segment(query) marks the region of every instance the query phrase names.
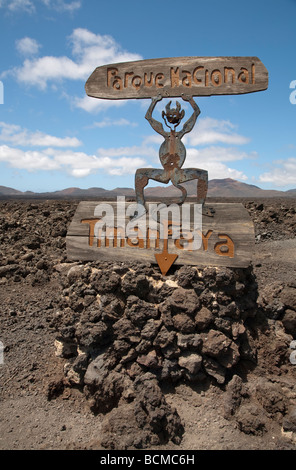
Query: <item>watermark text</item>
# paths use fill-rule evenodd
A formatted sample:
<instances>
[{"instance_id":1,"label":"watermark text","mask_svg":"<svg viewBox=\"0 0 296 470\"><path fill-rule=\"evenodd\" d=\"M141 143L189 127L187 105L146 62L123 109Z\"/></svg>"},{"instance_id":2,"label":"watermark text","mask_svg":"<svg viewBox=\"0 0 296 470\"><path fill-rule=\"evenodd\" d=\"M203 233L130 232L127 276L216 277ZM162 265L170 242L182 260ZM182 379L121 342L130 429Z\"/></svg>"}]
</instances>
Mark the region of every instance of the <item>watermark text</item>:
<instances>
[{"instance_id":1,"label":"watermark text","mask_svg":"<svg viewBox=\"0 0 296 470\"><path fill-rule=\"evenodd\" d=\"M3 365L4 363L4 346L1 340L0 343L0 365Z\"/></svg>"},{"instance_id":2,"label":"watermark text","mask_svg":"<svg viewBox=\"0 0 296 470\"><path fill-rule=\"evenodd\" d=\"M92 236L96 238L99 242L99 246L105 239L121 239L120 245L123 246L125 239L131 240L132 244L144 247L144 241L148 242L149 248L151 242L170 238L176 241L182 240L182 249L187 250L197 250L201 247L202 241L201 231L202 229L202 206L199 204L194 204L192 211L189 204L183 204L182 208L176 204L171 204L168 206L164 204L150 204L148 212L143 205L137 203L133 203L126 206L124 197L117 197L116 212L112 205L107 203L101 203L95 207L93 220L85 219L80 222L85 223L92 224Z\"/></svg>"},{"instance_id":3,"label":"watermark text","mask_svg":"<svg viewBox=\"0 0 296 470\"><path fill-rule=\"evenodd\" d=\"M0 81L0 104L4 104L4 86L2 81Z\"/></svg>"},{"instance_id":4,"label":"watermark text","mask_svg":"<svg viewBox=\"0 0 296 470\"><path fill-rule=\"evenodd\" d=\"M292 349L292 351L290 355L290 363L294 365L296 365L296 340L293 340L290 344L290 349Z\"/></svg>"},{"instance_id":5,"label":"watermark text","mask_svg":"<svg viewBox=\"0 0 296 470\"><path fill-rule=\"evenodd\" d=\"M289 100L290 98L290 103L292 104L296 104L296 80L292 80L289 87L290 89L294 89L295 90L291 92L290 95Z\"/></svg>"}]
</instances>

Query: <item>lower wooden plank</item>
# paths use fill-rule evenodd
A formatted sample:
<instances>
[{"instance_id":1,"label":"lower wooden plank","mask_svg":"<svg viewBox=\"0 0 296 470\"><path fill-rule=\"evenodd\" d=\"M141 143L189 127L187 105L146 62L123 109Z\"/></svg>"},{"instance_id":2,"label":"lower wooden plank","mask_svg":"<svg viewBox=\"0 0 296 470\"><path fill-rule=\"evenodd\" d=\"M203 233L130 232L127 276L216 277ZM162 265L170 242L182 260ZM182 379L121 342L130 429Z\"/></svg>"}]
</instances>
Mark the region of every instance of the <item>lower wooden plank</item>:
<instances>
[{"instance_id":1,"label":"lower wooden plank","mask_svg":"<svg viewBox=\"0 0 296 470\"><path fill-rule=\"evenodd\" d=\"M134 237L120 237L120 229L108 232L108 236L100 237L96 229L103 219L98 217L99 213L106 216L106 212L101 211L102 207L97 201L82 201L78 206L68 231L66 240L68 260L85 261L110 261L127 262L131 260L147 261L156 264L155 254L161 253L167 248L168 253L177 254L178 256L174 264L181 265L206 266L246 267L251 263L254 247L254 226L246 209L239 203L224 203L206 204L205 209L214 216L201 216L201 225L195 233L195 243L186 243L181 232L179 237L174 233L175 239L171 239L172 233L167 240L161 239L159 230L153 234L159 238L150 239L151 232L146 231L145 235L140 234L139 230L134 232ZM115 203L111 203L114 214L113 222L116 228L117 207ZM191 215L194 208L194 203L190 203ZM125 203L124 209L128 212L129 204ZM131 219L125 214L125 224ZM194 220L190 220L190 226L192 230ZM108 210L108 202L104 208ZM191 234L187 232L187 237Z\"/></svg>"}]
</instances>

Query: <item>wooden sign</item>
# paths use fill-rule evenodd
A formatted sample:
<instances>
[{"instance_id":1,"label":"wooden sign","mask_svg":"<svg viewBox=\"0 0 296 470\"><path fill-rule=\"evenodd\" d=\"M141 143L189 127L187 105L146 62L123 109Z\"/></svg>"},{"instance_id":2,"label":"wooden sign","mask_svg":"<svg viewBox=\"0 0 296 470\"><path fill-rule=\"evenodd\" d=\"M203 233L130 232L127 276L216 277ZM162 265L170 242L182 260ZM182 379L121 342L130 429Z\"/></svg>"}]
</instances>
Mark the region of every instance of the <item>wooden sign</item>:
<instances>
[{"instance_id":1,"label":"wooden sign","mask_svg":"<svg viewBox=\"0 0 296 470\"><path fill-rule=\"evenodd\" d=\"M85 87L87 95L97 98L108 99L123 99L150 98L161 94L162 97L180 97L184 94L195 96L225 95L250 93L265 90L268 86L268 73L265 67L257 57L181 57L177 58L171 58L144 60L106 65L96 68L87 81Z\"/></svg>"},{"instance_id":2,"label":"wooden sign","mask_svg":"<svg viewBox=\"0 0 296 470\"><path fill-rule=\"evenodd\" d=\"M79 261L93 260L104 261L114 260L125 262L132 260L146 261L158 264L164 275L173 263L178 265L209 266L246 267L251 263L254 245L254 227L248 212L241 203L224 203L206 204L204 209L209 209L213 216L201 216L202 225L196 231L199 236L194 243L184 228L173 238L171 226L167 233L169 237L163 237L161 228L158 221L153 234L149 223L142 231L140 224L127 234L127 228L130 223L131 203L125 203L123 213L119 214L117 203L101 203L94 201L80 201L67 233L66 242L68 259ZM195 222L191 216L197 205L190 203L182 204L182 211L189 207L190 230L194 231ZM175 220L170 223L176 227L181 223ZM143 216L148 223L148 213ZM147 203L150 213L151 203Z\"/></svg>"}]
</instances>

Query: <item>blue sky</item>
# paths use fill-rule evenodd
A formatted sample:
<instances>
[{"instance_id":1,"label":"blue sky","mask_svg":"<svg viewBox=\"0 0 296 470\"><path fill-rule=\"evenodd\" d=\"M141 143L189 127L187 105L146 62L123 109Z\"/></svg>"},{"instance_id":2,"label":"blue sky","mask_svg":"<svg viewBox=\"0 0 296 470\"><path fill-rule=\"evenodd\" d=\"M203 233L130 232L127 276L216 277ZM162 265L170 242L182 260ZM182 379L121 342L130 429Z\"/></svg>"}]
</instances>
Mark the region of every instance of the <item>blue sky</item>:
<instances>
[{"instance_id":1,"label":"blue sky","mask_svg":"<svg viewBox=\"0 0 296 470\"><path fill-rule=\"evenodd\" d=\"M151 128L144 117L151 100L101 100L87 97L84 88L86 80L97 66L131 60L189 56L257 56L269 71L269 86L266 91L242 95L196 97L201 113L193 131L183 139L188 153L184 166L208 169L210 179L228 177L264 188L287 190L296 187L296 106L295 102L296 60L295 48L296 40L296 0L251 0L244 2L230 0L205 2L196 0L162 2L154 0L148 2L115 0L111 2L96 0L0 0L0 78L4 88L4 102L0 106L0 184L23 191L52 191L75 186L80 188L101 187L108 189L119 187L134 187L134 175L137 168L146 167L160 168L158 150L162 140ZM155 117L159 116L166 103L161 101L155 111ZM185 110L190 111L186 103L181 100Z\"/></svg>"}]
</instances>

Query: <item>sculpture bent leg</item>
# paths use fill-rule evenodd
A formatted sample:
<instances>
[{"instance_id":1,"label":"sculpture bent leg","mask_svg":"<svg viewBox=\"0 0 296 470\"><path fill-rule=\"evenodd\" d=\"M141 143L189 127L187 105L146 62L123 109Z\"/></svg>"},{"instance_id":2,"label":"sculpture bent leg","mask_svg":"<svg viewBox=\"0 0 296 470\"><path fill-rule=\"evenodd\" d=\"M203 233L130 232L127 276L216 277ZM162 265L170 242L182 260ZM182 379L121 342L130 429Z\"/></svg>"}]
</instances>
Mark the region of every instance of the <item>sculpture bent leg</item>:
<instances>
[{"instance_id":1,"label":"sculpture bent leg","mask_svg":"<svg viewBox=\"0 0 296 470\"><path fill-rule=\"evenodd\" d=\"M137 203L143 206L146 211L147 209L145 203L144 193L144 189L147 185L150 179L163 183L169 183L170 178L166 170L161 169L145 168L141 168L136 171L135 178L135 185L136 199Z\"/></svg>"},{"instance_id":2,"label":"sculpture bent leg","mask_svg":"<svg viewBox=\"0 0 296 470\"><path fill-rule=\"evenodd\" d=\"M175 171L172 180L173 184L180 189L185 191L183 191L182 203L185 199L187 194L186 189L179 185L182 183L196 179L198 180L197 193L197 203L203 205L205 202L208 186L208 173L206 170L191 168L186 169L179 169Z\"/></svg>"}]
</instances>

